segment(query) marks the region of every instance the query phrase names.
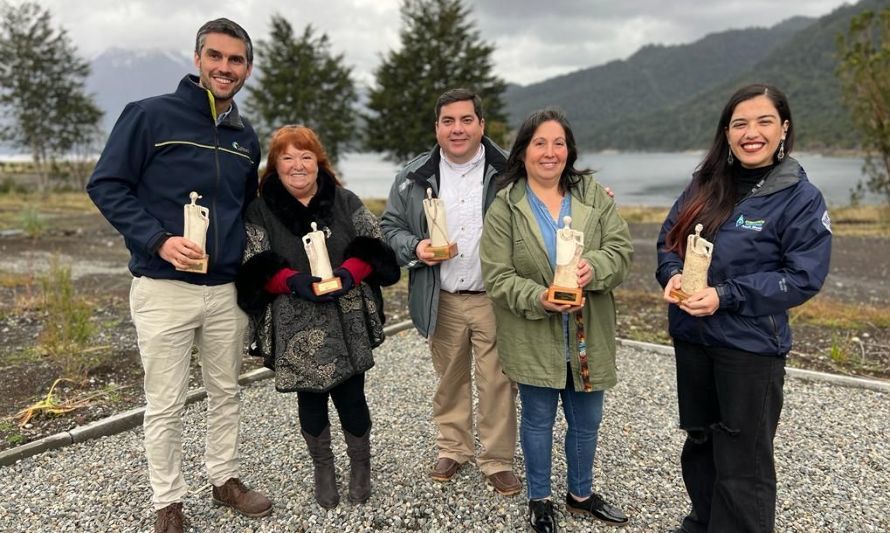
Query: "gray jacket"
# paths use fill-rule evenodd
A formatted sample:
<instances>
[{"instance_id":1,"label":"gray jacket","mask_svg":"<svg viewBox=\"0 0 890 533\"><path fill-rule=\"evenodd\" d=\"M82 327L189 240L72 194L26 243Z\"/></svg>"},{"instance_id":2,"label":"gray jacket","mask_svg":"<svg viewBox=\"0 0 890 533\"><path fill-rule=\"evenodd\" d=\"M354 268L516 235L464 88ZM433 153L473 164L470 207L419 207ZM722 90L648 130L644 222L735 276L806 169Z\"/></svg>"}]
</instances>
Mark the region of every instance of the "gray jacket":
<instances>
[{"instance_id":1,"label":"gray jacket","mask_svg":"<svg viewBox=\"0 0 890 533\"><path fill-rule=\"evenodd\" d=\"M439 181L440 148L438 146L408 162L397 175L391 188L386 207L381 219L380 224L384 239L395 252L399 265L409 268L409 311L414 325L423 336L428 337L433 333L436 323L440 282L439 265L429 266L417 259L415 249L420 240L429 237L422 201L426 196L426 188L432 188L434 197L438 197ZM483 137L482 143L485 148L485 163L483 187L483 216L494 199L497 191L496 178L505 169L507 153L487 137Z\"/></svg>"}]
</instances>

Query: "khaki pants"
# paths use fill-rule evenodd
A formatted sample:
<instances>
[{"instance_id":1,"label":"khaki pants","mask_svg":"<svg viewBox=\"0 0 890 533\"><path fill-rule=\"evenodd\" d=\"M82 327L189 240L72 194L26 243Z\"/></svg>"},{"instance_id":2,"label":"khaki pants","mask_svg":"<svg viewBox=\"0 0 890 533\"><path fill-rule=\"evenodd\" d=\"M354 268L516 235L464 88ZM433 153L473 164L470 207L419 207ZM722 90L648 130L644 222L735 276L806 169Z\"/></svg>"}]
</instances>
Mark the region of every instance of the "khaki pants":
<instances>
[{"instance_id":1,"label":"khaki pants","mask_svg":"<svg viewBox=\"0 0 890 533\"><path fill-rule=\"evenodd\" d=\"M474 452L471 364L473 366L478 396L477 424L481 448L476 464L485 476L512 469L516 438L515 384L503 373L497 354L494 310L486 294L460 295L441 291L440 295L437 320L434 332L429 341L433 365L439 377L439 383L433 399L433 416L438 428L437 444L439 457L447 457L461 463L473 460Z\"/></svg>"},{"instance_id":2,"label":"khaki pants","mask_svg":"<svg viewBox=\"0 0 890 533\"><path fill-rule=\"evenodd\" d=\"M203 382L208 394L207 434L204 460L211 484L220 485L231 477L238 477L239 457L240 388L238 384L247 318L237 305L234 283L216 286L191 285L185 282L138 277L133 279L130 292L130 306L145 374L144 383L146 406L144 421L144 441L155 510L179 501L189 492L181 472L182 448L182 421L188 385L192 345L197 346L201 363Z\"/></svg>"}]
</instances>

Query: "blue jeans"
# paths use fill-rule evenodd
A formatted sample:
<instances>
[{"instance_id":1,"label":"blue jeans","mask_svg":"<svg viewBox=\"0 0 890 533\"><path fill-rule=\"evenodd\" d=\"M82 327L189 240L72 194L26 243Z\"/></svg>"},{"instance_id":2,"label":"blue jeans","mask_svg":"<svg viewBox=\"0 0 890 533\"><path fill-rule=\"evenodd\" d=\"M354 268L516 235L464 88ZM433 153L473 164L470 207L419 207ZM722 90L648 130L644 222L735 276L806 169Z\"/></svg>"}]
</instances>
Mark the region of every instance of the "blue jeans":
<instances>
[{"instance_id":1,"label":"blue jeans","mask_svg":"<svg viewBox=\"0 0 890 533\"><path fill-rule=\"evenodd\" d=\"M570 368L564 390L520 384L521 412L520 439L524 457L528 499L541 499L551 496L551 478L553 431L558 399L562 398L563 411L568 425L564 444L568 470L568 491L578 496L586 498L592 491L593 466L598 436L598 431L602 418L604 391L584 392L574 392Z\"/></svg>"}]
</instances>

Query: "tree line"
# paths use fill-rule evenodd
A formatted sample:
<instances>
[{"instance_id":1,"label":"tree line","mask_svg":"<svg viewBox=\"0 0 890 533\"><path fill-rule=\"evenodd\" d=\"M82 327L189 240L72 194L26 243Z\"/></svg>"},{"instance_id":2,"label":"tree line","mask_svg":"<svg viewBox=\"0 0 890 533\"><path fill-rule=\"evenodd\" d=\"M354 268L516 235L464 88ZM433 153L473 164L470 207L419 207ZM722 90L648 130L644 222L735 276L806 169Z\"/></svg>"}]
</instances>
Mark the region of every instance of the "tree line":
<instances>
[{"instance_id":1,"label":"tree line","mask_svg":"<svg viewBox=\"0 0 890 533\"><path fill-rule=\"evenodd\" d=\"M504 102L505 82L493 73L493 45L482 39L463 0L403 0L401 6L400 48L388 52L374 71L374 79L362 111L358 110L359 90L343 55L333 52L329 37L308 24L299 32L280 13L271 15L269 36L256 43L257 83L246 89L245 114L252 118L263 139L280 124L302 123L317 131L334 160L348 149L374 150L400 162L429 149L434 143L434 100L449 87L471 87L482 96L486 115L487 134L503 145L508 133ZM5 60L0 65L0 108L7 119L0 121L0 140L31 154L40 179L40 188L47 188L53 162L99 143L102 113L84 87L90 65L79 56L65 29L53 25L50 12L32 1L14 7L8 0L0 0L0 53ZM869 180L863 187L890 196L890 104L890 7L877 13L866 12L854 20L846 34L838 36L839 66L837 74L845 88L844 97L867 153Z\"/></svg>"}]
</instances>

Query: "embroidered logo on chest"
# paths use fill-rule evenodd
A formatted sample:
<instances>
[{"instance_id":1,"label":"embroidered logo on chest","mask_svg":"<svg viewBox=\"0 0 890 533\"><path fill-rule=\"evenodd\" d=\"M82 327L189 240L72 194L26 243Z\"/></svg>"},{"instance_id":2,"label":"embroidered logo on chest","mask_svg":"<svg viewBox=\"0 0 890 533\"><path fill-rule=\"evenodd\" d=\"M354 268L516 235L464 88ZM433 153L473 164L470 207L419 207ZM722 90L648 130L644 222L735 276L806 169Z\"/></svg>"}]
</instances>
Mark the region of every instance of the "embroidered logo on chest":
<instances>
[{"instance_id":1,"label":"embroidered logo on chest","mask_svg":"<svg viewBox=\"0 0 890 533\"><path fill-rule=\"evenodd\" d=\"M237 141L233 141L232 144L232 148L239 152L250 155L250 149L239 144Z\"/></svg>"},{"instance_id":2,"label":"embroidered logo on chest","mask_svg":"<svg viewBox=\"0 0 890 533\"><path fill-rule=\"evenodd\" d=\"M758 220L754 220L746 219L744 215L740 215L736 221L735 227L747 230L761 232L765 223L764 219Z\"/></svg>"}]
</instances>

